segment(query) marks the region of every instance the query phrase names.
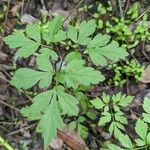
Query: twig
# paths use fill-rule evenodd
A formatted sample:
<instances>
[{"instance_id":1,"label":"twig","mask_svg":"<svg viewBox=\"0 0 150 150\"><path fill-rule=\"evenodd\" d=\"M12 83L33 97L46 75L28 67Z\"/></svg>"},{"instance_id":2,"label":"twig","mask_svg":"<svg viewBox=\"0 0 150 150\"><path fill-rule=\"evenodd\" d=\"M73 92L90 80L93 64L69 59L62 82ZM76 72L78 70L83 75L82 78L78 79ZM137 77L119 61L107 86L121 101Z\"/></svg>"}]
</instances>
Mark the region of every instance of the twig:
<instances>
[{"instance_id":1,"label":"twig","mask_svg":"<svg viewBox=\"0 0 150 150\"><path fill-rule=\"evenodd\" d=\"M120 17L123 18L124 18L122 7L121 0L118 0L119 5Z\"/></svg>"},{"instance_id":2,"label":"twig","mask_svg":"<svg viewBox=\"0 0 150 150\"><path fill-rule=\"evenodd\" d=\"M45 5L43 0L40 0L44 11L47 12Z\"/></svg>"},{"instance_id":3,"label":"twig","mask_svg":"<svg viewBox=\"0 0 150 150\"><path fill-rule=\"evenodd\" d=\"M10 84L10 81L1 76L0 75L0 79L1 79Z\"/></svg>"},{"instance_id":4,"label":"twig","mask_svg":"<svg viewBox=\"0 0 150 150\"><path fill-rule=\"evenodd\" d=\"M126 82L127 94L129 94L130 93L129 82L128 76L126 79L128 81Z\"/></svg>"},{"instance_id":5,"label":"twig","mask_svg":"<svg viewBox=\"0 0 150 150\"><path fill-rule=\"evenodd\" d=\"M5 102L1 99L0 98L0 103L4 105L9 107L9 108L13 109L18 112L19 112L21 111L17 108Z\"/></svg>"},{"instance_id":6,"label":"twig","mask_svg":"<svg viewBox=\"0 0 150 150\"><path fill-rule=\"evenodd\" d=\"M65 18L63 23L67 22L66 21L74 12L84 1L85 0L81 0L73 9L69 15Z\"/></svg>"},{"instance_id":7,"label":"twig","mask_svg":"<svg viewBox=\"0 0 150 150\"><path fill-rule=\"evenodd\" d=\"M141 16L142 18L145 14L146 13L149 11L150 11L150 6L137 18L134 22L134 23L138 21L140 18L141 20Z\"/></svg>"},{"instance_id":8,"label":"twig","mask_svg":"<svg viewBox=\"0 0 150 150\"><path fill-rule=\"evenodd\" d=\"M142 52L145 57L146 57L149 62L150 62L150 60L148 56L147 55L144 50L145 46L145 41L143 41L142 46Z\"/></svg>"},{"instance_id":9,"label":"twig","mask_svg":"<svg viewBox=\"0 0 150 150\"><path fill-rule=\"evenodd\" d=\"M3 67L3 66L0 65L0 70L1 70L6 74L8 78L12 78L11 77Z\"/></svg>"},{"instance_id":10,"label":"twig","mask_svg":"<svg viewBox=\"0 0 150 150\"><path fill-rule=\"evenodd\" d=\"M24 11L24 6L25 0L22 0L22 6L21 15L23 15Z\"/></svg>"},{"instance_id":11,"label":"twig","mask_svg":"<svg viewBox=\"0 0 150 150\"><path fill-rule=\"evenodd\" d=\"M26 127L21 128L10 133L7 135L10 136L16 134L23 131L24 130L22 129L27 130L36 126L37 124L38 123L33 123L35 124L32 124Z\"/></svg>"},{"instance_id":12,"label":"twig","mask_svg":"<svg viewBox=\"0 0 150 150\"><path fill-rule=\"evenodd\" d=\"M128 10L129 6L130 0L126 0L126 4L125 8L124 15L125 16Z\"/></svg>"}]
</instances>

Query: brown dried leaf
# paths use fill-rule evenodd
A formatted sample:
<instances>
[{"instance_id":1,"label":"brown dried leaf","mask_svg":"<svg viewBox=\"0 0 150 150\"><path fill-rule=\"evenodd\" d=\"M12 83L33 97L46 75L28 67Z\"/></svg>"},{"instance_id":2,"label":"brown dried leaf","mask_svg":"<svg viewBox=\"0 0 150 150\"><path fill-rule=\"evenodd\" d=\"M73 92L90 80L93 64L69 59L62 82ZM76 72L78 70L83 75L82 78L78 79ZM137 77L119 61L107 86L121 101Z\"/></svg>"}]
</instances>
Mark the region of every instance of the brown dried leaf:
<instances>
[{"instance_id":1,"label":"brown dried leaf","mask_svg":"<svg viewBox=\"0 0 150 150\"><path fill-rule=\"evenodd\" d=\"M10 11L11 12L13 16L15 16L22 6L22 2L20 2L13 7L12 8Z\"/></svg>"},{"instance_id":2,"label":"brown dried leaf","mask_svg":"<svg viewBox=\"0 0 150 150\"><path fill-rule=\"evenodd\" d=\"M145 83L145 84L150 83L150 64L145 70L140 80L140 82Z\"/></svg>"},{"instance_id":3,"label":"brown dried leaf","mask_svg":"<svg viewBox=\"0 0 150 150\"><path fill-rule=\"evenodd\" d=\"M8 57L8 55L0 51L0 63L3 63L7 61Z\"/></svg>"},{"instance_id":4,"label":"brown dried leaf","mask_svg":"<svg viewBox=\"0 0 150 150\"><path fill-rule=\"evenodd\" d=\"M64 131L57 130L57 134L60 139L69 147L73 150L86 150L87 147L84 141L78 136L77 135L75 132L76 131L70 130L67 128L65 128Z\"/></svg>"},{"instance_id":5,"label":"brown dried leaf","mask_svg":"<svg viewBox=\"0 0 150 150\"><path fill-rule=\"evenodd\" d=\"M59 138L58 137L54 139L53 139L50 145L51 147L52 148L56 150L62 150L63 145L63 141Z\"/></svg>"},{"instance_id":6,"label":"brown dried leaf","mask_svg":"<svg viewBox=\"0 0 150 150\"><path fill-rule=\"evenodd\" d=\"M28 14L23 14L25 15L21 16L21 20L20 18L22 24L35 23L33 22L39 21L37 19L32 16Z\"/></svg>"}]
</instances>

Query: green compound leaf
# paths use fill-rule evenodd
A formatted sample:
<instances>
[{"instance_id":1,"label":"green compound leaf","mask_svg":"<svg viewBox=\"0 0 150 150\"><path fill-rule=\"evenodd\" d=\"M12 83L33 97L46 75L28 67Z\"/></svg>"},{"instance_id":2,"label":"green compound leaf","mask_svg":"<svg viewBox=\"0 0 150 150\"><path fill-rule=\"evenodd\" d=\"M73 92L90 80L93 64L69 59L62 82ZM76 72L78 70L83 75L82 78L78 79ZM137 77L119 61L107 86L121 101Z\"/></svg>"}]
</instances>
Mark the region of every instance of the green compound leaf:
<instances>
[{"instance_id":1,"label":"green compound leaf","mask_svg":"<svg viewBox=\"0 0 150 150\"><path fill-rule=\"evenodd\" d=\"M93 84L98 84L99 82L104 80L104 78L101 74L101 72L95 70L91 67L84 67L84 61L82 60L74 60L70 62L69 62L65 68L60 72L58 80L60 80L58 81L64 84L66 83L67 86L70 87L76 88L77 87L80 85L90 86L88 85Z\"/></svg>"},{"instance_id":2,"label":"green compound leaf","mask_svg":"<svg viewBox=\"0 0 150 150\"><path fill-rule=\"evenodd\" d=\"M103 66L106 65L107 65L107 59L113 61L111 62L115 62L121 59L125 59L125 57L129 54L124 50L126 49L121 48L117 42L113 41L110 43L109 44L110 38L110 36L109 35L105 35L99 34L97 35L93 38L88 45L88 46L84 53L89 55L93 63L98 66L99 65Z\"/></svg>"},{"instance_id":3,"label":"green compound leaf","mask_svg":"<svg viewBox=\"0 0 150 150\"><path fill-rule=\"evenodd\" d=\"M44 140L44 148L47 149L49 145L53 138L54 139L57 135L57 129L62 129L63 127L63 121L61 115L59 111L58 104L56 100L56 96L54 94L50 104L49 105L45 111L45 112L39 123L37 127L37 132L43 133L42 134L42 136Z\"/></svg>"},{"instance_id":4,"label":"green compound leaf","mask_svg":"<svg viewBox=\"0 0 150 150\"><path fill-rule=\"evenodd\" d=\"M70 52L66 57L66 61L69 62L70 62L76 59L77 60L81 60L82 58L81 54L78 52Z\"/></svg>"},{"instance_id":5,"label":"green compound leaf","mask_svg":"<svg viewBox=\"0 0 150 150\"><path fill-rule=\"evenodd\" d=\"M57 54L53 51L49 49L45 48L40 50L41 54L40 53L36 60L36 64L38 65L38 69L41 71L36 71L31 69L25 68L18 69L15 73L11 81L11 84L15 86L16 88L21 89L19 88L28 89L30 88L39 82L39 87L41 88L45 88L49 87L52 81L52 78L54 73L52 65L49 60L51 56L52 57L56 58L57 56Z\"/></svg>"},{"instance_id":6,"label":"green compound leaf","mask_svg":"<svg viewBox=\"0 0 150 150\"><path fill-rule=\"evenodd\" d=\"M99 121L98 125L100 126L104 126L105 124L110 122L111 120L111 114L108 112L104 112L103 111L102 116Z\"/></svg>"},{"instance_id":7,"label":"green compound leaf","mask_svg":"<svg viewBox=\"0 0 150 150\"><path fill-rule=\"evenodd\" d=\"M148 131L148 127L147 123L146 123L143 121L139 119L136 123L135 128L136 133L138 134L143 141L146 141L146 139Z\"/></svg>"},{"instance_id":8,"label":"green compound leaf","mask_svg":"<svg viewBox=\"0 0 150 150\"><path fill-rule=\"evenodd\" d=\"M63 110L63 114L73 115L77 115L79 111L79 107L78 109L77 104L79 103L77 99L74 97L70 95L63 92L59 92L58 95L59 103L61 107Z\"/></svg>"},{"instance_id":9,"label":"green compound leaf","mask_svg":"<svg viewBox=\"0 0 150 150\"><path fill-rule=\"evenodd\" d=\"M92 20L87 21L89 22L83 21L82 21L79 27L79 33L78 40L79 44L86 45L90 42L91 38L88 37L95 32L96 24L94 19Z\"/></svg>"},{"instance_id":10,"label":"green compound leaf","mask_svg":"<svg viewBox=\"0 0 150 150\"><path fill-rule=\"evenodd\" d=\"M75 43L78 43L78 38L77 40L78 32L77 28L74 27L70 25L68 29L67 36L69 38Z\"/></svg>"},{"instance_id":11,"label":"green compound leaf","mask_svg":"<svg viewBox=\"0 0 150 150\"><path fill-rule=\"evenodd\" d=\"M52 79L53 73L50 71L46 72L40 71L36 71L31 69L25 68L21 68L17 70L14 75L11 81L11 84L17 88L20 89L20 88L27 89L31 88L33 86L38 82L39 82L39 87L42 88L47 88L50 84Z\"/></svg>"},{"instance_id":12,"label":"green compound leaf","mask_svg":"<svg viewBox=\"0 0 150 150\"><path fill-rule=\"evenodd\" d=\"M46 48L42 48L38 51L41 53L47 53L48 56L53 60L57 60L58 58L58 56L56 52L51 49Z\"/></svg>"},{"instance_id":13,"label":"green compound leaf","mask_svg":"<svg viewBox=\"0 0 150 150\"><path fill-rule=\"evenodd\" d=\"M41 93L36 96L32 99L33 104L29 107L30 106L27 106L21 109L21 111L22 115L28 118L28 120L32 121L34 120L38 120L42 117L44 112L48 106L50 102L53 95L53 92L51 91L47 91L42 93Z\"/></svg>"},{"instance_id":14,"label":"green compound leaf","mask_svg":"<svg viewBox=\"0 0 150 150\"><path fill-rule=\"evenodd\" d=\"M122 132L119 130L123 130L124 131L125 130L123 125L121 123L114 121L110 124L109 129L110 134L113 134L114 132L114 136L117 137L118 136L118 132Z\"/></svg>"},{"instance_id":15,"label":"green compound leaf","mask_svg":"<svg viewBox=\"0 0 150 150\"><path fill-rule=\"evenodd\" d=\"M103 101L99 98L95 98L94 100L90 101L92 104L96 109L100 109L104 107L105 105Z\"/></svg>"},{"instance_id":16,"label":"green compound leaf","mask_svg":"<svg viewBox=\"0 0 150 150\"><path fill-rule=\"evenodd\" d=\"M129 149L133 149L133 145L131 140L128 135L124 134L126 135L122 134L124 133L118 132L118 136L117 137L122 146L124 146L124 147Z\"/></svg>"},{"instance_id":17,"label":"green compound leaf","mask_svg":"<svg viewBox=\"0 0 150 150\"><path fill-rule=\"evenodd\" d=\"M26 32L28 36L32 39L33 39L38 42L40 43L41 41L41 36L40 29L34 24L28 24L26 27Z\"/></svg>"},{"instance_id":18,"label":"green compound leaf","mask_svg":"<svg viewBox=\"0 0 150 150\"><path fill-rule=\"evenodd\" d=\"M146 97L145 96L143 104L143 108L146 113L142 113L143 117L143 120L148 123L150 123L150 98Z\"/></svg>"},{"instance_id":19,"label":"green compound leaf","mask_svg":"<svg viewBox=\"0 0 150 150\"><path fill-rule=\"evenodd\" d=\"M52 21L49 22L48 27L48 31L45 31L43 34L43 38L47 43L48 44L52 43L59 42L66 39L66 34L65 32L61 30L63 24L63 20L61 16L59 16L55 17Z\"/></svg>"},{"instance_id":20,"label":"green compound leaf","mask_svg":"<svg viewBox=\"0 0 150 150\"><path fill-rule=\"evenodd\" d=\"M67 33L67 37L71 39L72 41L81 45L87 45L91 40L91 38L89 36L93 34L95 32L96 26L95 20L89 20L88 22L84 21L82 21L79 27L79 29L76 28L72 26L69 26L68 32Z\"/></svg>"},{"instance_id":21,"label":"green compound leaf","mask_svg":"<svg viewBox=\"0 0 150 150\"><path fill-rule=\"evenodd\" d=\"M149 146L150 144L150 131L147 135L147 137L146 141Z\"/></svg>"},{"instance_id":22,"label":"green compound leaf","mask_svg":"<svg viewBox=\"0 0 150 150\"><path fill-rule=\"evenodd\" d=\"M128 124L127 118L125 116L124 118L124 113L123 113L120 111L119 111L115 113L115 120L123 124Z\"/></svg>"},{"instance_id":23,"label":"green compound leaf","mask_svg":"<svg viewBox=\"0 0 150 150\"><path fill-rule=\"evenodd\" d=\"M51 57L52 59L57 60L58 59L58 55L52 50L47 48L42 48L41 50L40 48L40 53L36 60L36 64L38 65L38 69L44 71L53 71L53 69L52 65L49 60L50 60Z\"/></svg>"},{"instance_id":24,"label":"green compound leaf","mask_svg":"<svg viewBox=\"0 0 150 150\"><path fill-rule=\"evenodd\" d=\"M146 97L144 99L143 108L146 113L150 114L150 98Z\"/></svg>"},{"instance_id":25,"label":"green compound leaf","mask_svg":"<svg viewBox=\"0 0 150 150\"><path fill-rule=\"evenodd\" d=\"M144 141L140 139L135 139L136 145L139 146L144 146L145 145L145 141Z\"/></svg>"},{"instance_id":26,"label":"green compound leaf","mask_svg":"<svg viewBox=\"0 0 150 150\"><path fill-rule=\"evenodd\" d=\"M18 50L16 54L17 56L26 58L33 54L39 47L40 46L40 42L41 38L39 29L35 26L37 25L29 25L28 24L26 32L28 36L27 38L24 33L17 32L4 38L5 43L9 45L10 48L18 48ZM34 26L34 30L31 30L33 27ZM36 34L35 32L36 29Z\"/></svg>"},{"instance_id":27,"label":"green compound leaf","mask_svg":"<svg viewBox=\"0 0 150 150\"><path fill-rule=\"evenodd\" d=\"M117 93L116 95L113 95L112 99L115 104L120 106L125 107L129 105L133 100L133 96L128 95L128 96L125 94L122 95L121 93Z\"/></svg>"},{"instance_id":28,"label":"green compound leaf","mask_svg":"<svg viewBox=\"0 0 150 150\"><path fill-rule=\"evenodd\" d=\"M35 120L40 120L40 121L37 127L37 131L41 133L42 133L44 141L45 148L47 148L51 141L56 137L57 133L57 129L61 129L63 126L63 121L61 116L61 112L70 116L77 115L79 111L78 104L79 103L77 99L71 95L68 94L63 91L63 88L59 87L55 87L54 89L41 93L33 98L33 103L31 106L23 108L21 111L22 114L30 120L32 121Z\"/></svg>"},{"instance_id":29,"label":"green compound leaf","mask_svg":"<svg viewBox=\"0 0 150 150\"><path fill-rule=\"evenodd\" d=\"M102 98L102 99L106 105L107 104L110 102L110 96L108 95L105 94L107 93L103 93Z\"/></svg>"}]
</instances>

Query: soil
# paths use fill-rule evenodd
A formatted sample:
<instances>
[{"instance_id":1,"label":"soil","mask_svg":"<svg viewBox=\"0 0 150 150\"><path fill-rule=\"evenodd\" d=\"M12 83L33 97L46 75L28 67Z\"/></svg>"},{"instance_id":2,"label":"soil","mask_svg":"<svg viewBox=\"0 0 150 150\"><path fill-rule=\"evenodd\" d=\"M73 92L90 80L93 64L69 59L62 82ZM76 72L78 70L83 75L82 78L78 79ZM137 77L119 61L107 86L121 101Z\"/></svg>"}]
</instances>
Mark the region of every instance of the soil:
<instances>
[{"instance_id":1,"label":"soil","mask_svg":"<svg viewBox=\"0 0 150 150\"><path fill-rule=\"evenodd\" d=\"M21 59L16 61L15 54L16 50L8 48L3 41L3 38L11 33L15 29L24 29L27 24L42 19L46 12L48 15L48 19L50 20L52 16L58 14L63 15L63 17L68 18L64 26L67 28L69 21L75 18L79 20L88 19L89 16L85 13L81 14L78 10L84 3L88 5L92 4L96 6L96 0L85 0L81 4L81 1L77 0L56 0L58 1L50 0L21 0L23 1L15 0L0 0L0 15L4 13L4 17L0 18L0 135L9 142L12 146L17 148L20 150L43 150L43 141L41 138L41 136L35 133L36 122L28 122L19 112L20 108L30 103L32 99L32 94L25 91L20 91L11 86L10 83L11 78L15 70L15 63L17 63L17 66L32 66L32 62L34 62L34 57L25 60ZM128 80L128 84L122 87L111 85L107 83L103 83L103 84L94 88L87 93L88 96L93 97L97 96L101 92L106 92L112 94L119 92L126 93L134 96L135 99L131 106L125 110L128 117L132 120L132 118L137 117L135 114L140 114L141 110L140 106L143 100L146 95L150 95L149 82L146 77L146 83L136 83L132 80ZM98 150L102 139L110 139L110 135L102 129L98 127L94 129L90 129L89 137L85 141L86 145L91 149ZM142 42L133 50L137 52L129 55L131 57L136 57L140 63L148 65L150 61L150 46L148 42L145 43ZM131 124L126 126L127 131L134 139L134 135L131 120ZM137 0L124 0L123 2L126 7L128 7L133 4ZM147 7L148 4L150 4L148 0L140 1L142 9ZM108 78L113 77L113 73L106 69L101 70L105 73ZM118 9L117 5L113 1L114 7L114 15L119 15ZM68 145L63 143L63 148L61 146L60 149L70 149ZM58 139L54 145L61 145L61 143ZM105 6L108 3L101 0L101 1ZM87 120L86 126L90 124L90 120ZM95 11L96 7L92 8L91 12ZM144 49L145 53L141 53L141 49ZM128 111L132 108L133 112ZM0 147L0 150L2 150L5 148ZM1 33L1 27L3 31Z\"/></svg>"}]
</instances>

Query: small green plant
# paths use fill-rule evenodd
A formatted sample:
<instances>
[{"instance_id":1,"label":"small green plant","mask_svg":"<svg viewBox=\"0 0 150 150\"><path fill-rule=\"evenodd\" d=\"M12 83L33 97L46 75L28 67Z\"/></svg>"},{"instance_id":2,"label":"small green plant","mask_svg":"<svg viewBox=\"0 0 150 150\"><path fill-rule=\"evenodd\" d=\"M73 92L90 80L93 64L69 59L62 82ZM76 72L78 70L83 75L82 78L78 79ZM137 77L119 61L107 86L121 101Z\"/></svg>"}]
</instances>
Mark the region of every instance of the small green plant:
<instances>
[{"instance_id":1,"label":"small green plant","mask_svg":"<svg viewBox=\"0 0 150 150\"><path fill-rule=\"evenodd\" d=\"M141 41L149 41L150 39L150 31L148 25L148 16L147 12L140 14L139 7L139 3L137 2L131 6L125 17L126 18L120 18L113 16L112 17L113 10L112 12L112 7L110 1L108 1L108 6L104 6L100 3L97 4L97 12L93 13L95 14L90 13L91 17L95 18L97 26L97 30L98 28L101 32L113 35L113 36L115 40L120 42L123 48L124 47L130 49L137 46Z\"/></svg>"},{"instance_id":2,"label":"small green plant","mask_svg":"<svg viewBox=\"0 0 150 150\"><path fill-rule=\"evenodd\" d=\"M121 145L121 147L113 144L109 144L107 145L109 149L110 150L118 150L122 149L135 150L144 150L142 149L148 150L150 147L150 133L148 125L149 125L150 121L150 99L146 97L144 100L143 104L143 108L146 113L143 113L142 117L136 121L135 126L134 128L137 135L137 138L131 140L131 139L128 135L123 133L118 130L115 132L117 132L115 137L119 142Z\"/></svg>"},{"instance_id":3,"label":"small green plant","mask_svg":"<svg viewBox=\"0 0 150 150\"><path fill-rule=\"evenodd\" d=\"M100 83L105 79L99 70L95 70L93 67L89 67L88 64L92 62L96 66L100 65L101 66L107 65L109 59L109 62L115 62L121 59L125 59L128 54L125 49L121 48L117 42L111 40L111 37L108 35L96 34L94 37L93 34L95 32L96 26L95 20L82 21L78 28L73 26L69 26L68 30L64 31L62 27L63 25L63 19L58 16L48 23L48 29L41 32L40 28L34 24L28 24L24 32L20 32L18 31L9 36L5 37L4 41L8 44L10 48L17 48L16 56L19 57L28 58L29 56L36 55L36 63L34 68L19 68L15 73L11 81L12 85L19 89L30 90L34 86L38 86L41 92L34 97L32 101L33 105L22 108L21 113L31 121L35 120L39 121L36 131L41 133L44 140L44 146L46 150L53 138L55 138L57 134L57 129L61 130L64 126L63 118L74 116L78 116L80 105L80 99L76 97L76 91L81 91L87 88L80 88L83 87L88 87L93 86ZM71 40L74 43L79 45L78 49L71 48L67 51L62 48L61 41ZM90 58L85 60L84 58ZM61 47L59 50L58 47Z\"/></svg>"},{"instance_id":4,"label":"small green plant","mask_svg":"<svg viewBox=\"0 0 150 150\"><path fill-rule=\"evenodd\" d=\"M79 8L79 11L82 12L87 12L94 6L92 5L88 5L84 4L83 6Z\"/></svg>"},{"instance_id":5,"label":"small green plant","mask_svg":"<svg viewBox=\"0 0 150 150\"><path fill-rule=\"evenodd\" d=\"M119 130L121 130L125 131L124 126L126 124L128 124L127 119L125 116L125 115L121 109L122 107L126 107L127 106L132 102L133 98L132 96L128 96L124 94L125 95L121 95L121 93L116 94L111 97L110 96L103 93L102 97L100 98L98 97L91 101L92 105L97 109L100 109L102 113L101 114L100 121L99 119L98 125L103 127L104 126L109 125L109 132L112 136L113 133L116 137L118 129Z\"/></svg>"},{"instance_id":6,"label":"small green plant","mask_svg":"<svg viewBox=\"0 0 150 150\"><path fill-rule=\"evenodd\" d=\"M144 66L141 66L138 62L133 59L130 61L126 61L126 65L123 66L123 67L116 64L110 65L108 66L113 70L114 70L115 75L114 78L109 81L110 84L113 84L117 86L120 85L118 86L122 86L127 82L127 78L131 78L130 77L134 78L136 82L139 82L141 76L144 71Z\"/></svg>"}]
</instances>

